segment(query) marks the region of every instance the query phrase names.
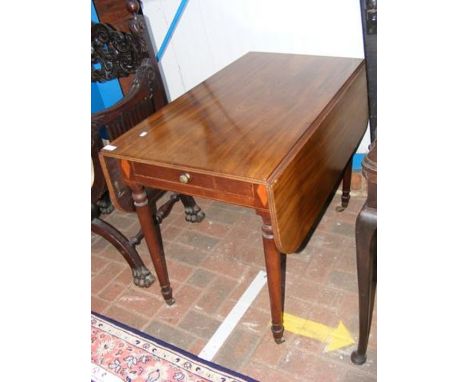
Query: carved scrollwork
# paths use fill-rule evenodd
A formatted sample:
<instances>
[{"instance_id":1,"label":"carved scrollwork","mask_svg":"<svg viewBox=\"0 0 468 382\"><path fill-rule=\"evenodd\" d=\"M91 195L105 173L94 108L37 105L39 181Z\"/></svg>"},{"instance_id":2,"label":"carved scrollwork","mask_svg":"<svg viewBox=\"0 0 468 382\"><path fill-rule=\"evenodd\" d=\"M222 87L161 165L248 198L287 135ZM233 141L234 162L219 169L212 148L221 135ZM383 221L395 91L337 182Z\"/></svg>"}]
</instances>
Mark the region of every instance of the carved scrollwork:
<instances>
[{"instance_id":1,"label":"carved scrollwork","mask_svg":"<svg viewBox=\"0 0 468 382\"><path fill-rule=\"evenodd\" d=\"M142 17L137 17L135 14L134 17L129 21L128 25L131 32L133 36L138 39L140 45L142 50L143 51L147 52L148 50L146 43L146 40L144 35L145 33L145 27L144 22Z\"/></svg>"},{"instance_id":2,"label":"carved scrollwork","mask_svg":"<svg viewBox=\"0 0 468 382\"><path fill-rule=\"evenodd\" d=\"M150 60L146 58L142 60L141 66L139 67L135 77L132 84L131 91L134 91L139 88L142 84L146 84L149 88L149 94L154 94L152 93L156 90L153 88L156 76L156 71L153 65Z\"/></svg>"},{"instance_id":3,"label":"carved scrollwork","mask_svg":"<svg viewBox=\"0 0 468 382\"><path fill-rule=\"evenodd\" d=\"M132 28L132 33L118 31L108 24L98 23L92 23L91 80L94 82L104 82L116 78L125 77L136 72L143 59L148 57L148 52L144 43L143 43L140 35L142 31L140 28Z\"/></svg>"}]
</instances>

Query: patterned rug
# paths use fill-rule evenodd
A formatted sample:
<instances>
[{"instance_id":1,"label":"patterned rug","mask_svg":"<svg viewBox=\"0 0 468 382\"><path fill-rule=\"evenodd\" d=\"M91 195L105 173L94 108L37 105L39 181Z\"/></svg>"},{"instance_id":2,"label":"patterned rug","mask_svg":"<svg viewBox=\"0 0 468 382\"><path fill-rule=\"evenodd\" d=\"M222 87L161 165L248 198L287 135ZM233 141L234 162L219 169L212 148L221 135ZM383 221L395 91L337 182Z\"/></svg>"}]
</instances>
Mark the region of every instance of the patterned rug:
<instances>
[{"instance_id":1,"label":"patterned rug","mask_svg":"<svg viewBox=\"0 0 468 382\"><path fill-rule=\"evenodd\" d=\"M204 360L179 348L103 316L92 312L91 317L91 340L92 382L117 382L122 381L131 382L259 382L251 378Z\"/></svg>"}]
</instances>

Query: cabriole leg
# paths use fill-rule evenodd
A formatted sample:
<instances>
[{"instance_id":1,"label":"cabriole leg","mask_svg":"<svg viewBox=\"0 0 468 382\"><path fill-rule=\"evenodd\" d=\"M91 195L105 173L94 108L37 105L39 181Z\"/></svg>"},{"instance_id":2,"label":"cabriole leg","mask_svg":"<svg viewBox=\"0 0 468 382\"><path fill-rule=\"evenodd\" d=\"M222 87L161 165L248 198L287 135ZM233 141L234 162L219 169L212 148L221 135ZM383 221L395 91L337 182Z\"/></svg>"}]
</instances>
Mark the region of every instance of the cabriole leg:
<instances>
[{"instance_id":1,"label":"cabriole leg","mask_svg":"<svg viewBox=\"0 0 468 382\"><path fill-rule=\"evenodd\" d=\"M365 205L356 219L356 238L357 266L359 297L359 335L358 348L351 355L351 359L353 363L360 365L366 362L366 355L371 324L375 294L376 276L375 272L376 256L376 237L377 219L376 210Z\"/></svg>"}]
</instances>

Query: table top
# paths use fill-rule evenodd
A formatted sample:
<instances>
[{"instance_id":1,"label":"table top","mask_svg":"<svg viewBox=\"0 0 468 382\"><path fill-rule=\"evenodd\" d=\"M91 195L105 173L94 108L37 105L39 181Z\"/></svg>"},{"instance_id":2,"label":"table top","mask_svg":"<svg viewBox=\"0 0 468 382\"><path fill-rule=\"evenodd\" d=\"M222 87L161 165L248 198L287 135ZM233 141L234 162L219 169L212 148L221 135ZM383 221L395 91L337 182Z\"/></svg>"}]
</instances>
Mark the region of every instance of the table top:
<instances>
[{"instance_id":1,"label":"table top","mask_svg":"<svg viewBox=\"0 0 468 382\"><path fill-rule=\"evenodd\" d=\"M362 65L363 59L252 52L245 55L154 114L111 143L118 148L106 155L138 162L174 168L187 168L213 174L263 183L268 181L274 171L345 85L348 80Z\"/></svg>"},{"instance_id":2,"label":"table top","mask_svg":"<svg viewBox=\"0 0 468 382\"><path fill-rule=\"evenodd\" d=\"M118 138L100 155L104 170L108 160L119 160L122 174L127 183L135 183L150 187L204 197L255 208L259 213L269 214L277 248L286 254L297 250L312 226L318 219L330 195L341 179L343 171L356 149L366 130L368 118L365 66L362 59L252 52L245 55L146 119ZM113 183L106 176L111 189Z\"/></svg>"}]
</instances>

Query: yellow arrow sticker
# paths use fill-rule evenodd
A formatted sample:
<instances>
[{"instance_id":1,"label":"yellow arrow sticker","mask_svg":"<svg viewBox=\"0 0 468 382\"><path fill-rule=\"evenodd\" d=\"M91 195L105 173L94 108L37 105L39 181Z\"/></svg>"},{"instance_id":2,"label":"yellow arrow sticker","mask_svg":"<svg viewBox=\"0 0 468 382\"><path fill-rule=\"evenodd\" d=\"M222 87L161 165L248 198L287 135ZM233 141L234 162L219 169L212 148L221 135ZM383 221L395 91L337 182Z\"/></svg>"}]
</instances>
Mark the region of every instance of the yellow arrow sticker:
<instances>
[{"instance_id":1,"label":"yellow arrow sticker","mask_svg":"<svg viewBox=\"0 0 468 382\"><path fill-rule=\"evenodd\" d=\"M354 344L355 342L348 330L341 321L336 328L330 327L320 323L304 319L284 312L283 319L284 327L287 331L315 339L323 343L327 343L327 347L325 348L325 352L333 351Z\"/></svg>"}]
</instances>

